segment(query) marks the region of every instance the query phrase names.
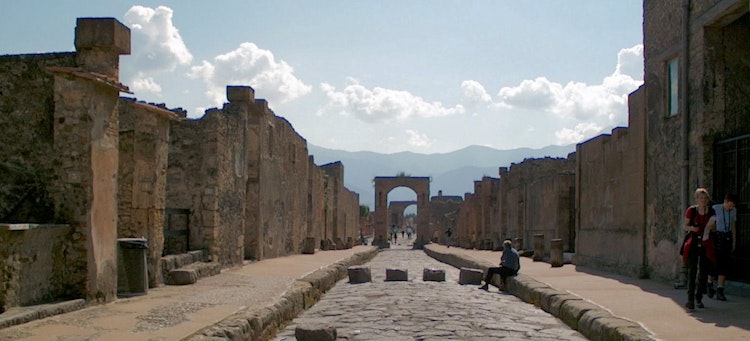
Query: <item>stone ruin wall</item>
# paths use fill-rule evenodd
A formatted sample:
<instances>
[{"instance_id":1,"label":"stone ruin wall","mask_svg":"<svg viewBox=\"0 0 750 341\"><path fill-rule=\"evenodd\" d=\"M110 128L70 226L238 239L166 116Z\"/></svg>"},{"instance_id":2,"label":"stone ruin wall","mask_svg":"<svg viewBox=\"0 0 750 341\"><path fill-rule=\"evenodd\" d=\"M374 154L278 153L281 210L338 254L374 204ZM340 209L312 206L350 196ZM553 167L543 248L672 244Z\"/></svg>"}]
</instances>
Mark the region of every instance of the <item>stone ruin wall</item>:
<instances>
[{"instance_id":1,"label":"stone ruin wall","mask_svg":"<svg viewBox=\"0 0 750 341\"><path fill-rule=\"evenodd\" d=\"M120 98L119 145L120 158L118 173L118 238L146 238L148 247L147 256L149 286L156 287L163 283L160 261L164 247L164 234L167 162L169 142L170 121L178 119L176 114L163 108L138 102L129 98Z\"/></svg>"},{"instance_id":2,"label":"stone ruin wall","mask_svg":"<svg viewBox=\"0 0 750 341\"><path fill-rule=\"evenodd\" d=\"M602 269L634 277L646 277L649 271L645 266L645 213L644 209L645 187L645 139L645 111L643 105L643 91L636 91L629 96L630 111L629 128L614 128L611 135L601 135L577 146L578 163L577 168L577 200L578 214L575 264Z\"/></svg>"},{"instance_id":3,"label":"stone ruin wall","mask_svg":"<svg viewBox=\"0 0 750 341\"><path fill-rule=\"evenodd\" d=\"M118 82L119 55L130 53L129 29L114 19L83 18L76 23L76 53L0 56L0 127L7 131L0 139L0 168L5 174L0 181L0 300L0 311L15 306L47 302L60 299L83 298L103 302L114 300L117 292L117 237L146 237L150 247L147 255L151 286L158 284L158 259L161 255L164 217L167 208L186 208L193 212L189 250L209 248L214 259L226 265L239 265L245 257L245 237L255 222L269 221L267 235L258 235L261 243L271 246L258 254L264 258L298 253L307 233L324 238L321 226L338 224L341 238L356 237L359 210L358 195L343 187L343 166L334 178L313 163L313 158L307 155L306 143L284 119L274 116L264 101L229 94L230 102L224 109L209 111L202 120L176 122L171 110L118 97L128 89ZM328 183L342 185L329 189Z\"/></svg>"},{"instance_id":4,"label":"stone ruin wall","mask_svg":"<svg viewBox=\"0 0 750 341\"><path fill-rule=\"evenodd\" d=\"M460 216L460 208L464 200L461 196L444 196L441 189L436 196L431 197L430 202L430 212L432 216L430 220L437 230L443 232L450 228L451 228L454 234L453 239L454 245L459 246L466 237L467 236L462 235L458 223L461 221Z\"/></svg>"},{"instance_id":5,"label":"stone ruin wall","mask_svg":"<svg viewBox=\"0 0 750 341\"><path fill-rule=\"evenodd\" d=\"M476 209L477 205L476 203L477 199L475 194L471 193L465 193L464 200L459 205L459 218L455 241L457 246L468 248L476 248L478 244L478 223Z\"/></svg>"},{"instance_id":6,"label":"stone ruin wall","mask_svg":"<svg viewBox=\"0 0 750 341\"><path fill-rule=\"evenodd\" d=\"M506 220L500 222L500 239L514 238L523 238L523 248L527 250L533 249L533 234L543 234L545 238L545 250L548 251L551 239L559 238L563 240L563 249L567 251L573 247L570 242L570 232L573 228L572 213L573 208L571 195L575 180L575 154L570 154L567 159L555 158L527 159L518 164L512 164L509 171L500 170L499 202L500 206L498 215Z\"/></svg>"},{"instance_id":7,"label":"stone ruin wall","mask_svg":"<svg viewBox=\"0 0 750 341\"><path fill-rule=\"evenodd\" d=\"M684 58L682 48L683 11L679 0L659 1L644 1L644 30L645 80L644 90L647 126L646 173L646 219L648 259L652 277L667 280L673 280L682 267L677 252L683 233L681 228L686 207L694 202L693 193L697 187L706 187L715 201L720 202L723 194L714 182L713 144L718 141L750 133L750 117L747 113L750 98L747 94L747 79L750 73L746 60L750 50L750 29L747 1L692 0L689 17L690 31L689 35L688 104L689 119L687 188L683 189L681 141L682 114L669 117L667 113L668 76L664 64L672 58Z\"/></svg>"}]
</instances>

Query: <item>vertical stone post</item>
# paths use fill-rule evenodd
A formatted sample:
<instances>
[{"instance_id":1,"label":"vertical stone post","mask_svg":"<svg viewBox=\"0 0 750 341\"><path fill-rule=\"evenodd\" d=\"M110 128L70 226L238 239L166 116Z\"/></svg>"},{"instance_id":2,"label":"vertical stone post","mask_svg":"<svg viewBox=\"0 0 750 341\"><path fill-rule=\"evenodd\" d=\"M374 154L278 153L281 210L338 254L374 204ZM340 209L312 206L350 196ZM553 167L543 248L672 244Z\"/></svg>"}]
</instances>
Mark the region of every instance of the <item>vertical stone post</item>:
<instances>
[{"instance_id":1,"label":"vertical stone post","mask_svg":"<svg viewBox=\"0 0 750 341\"><path fill-rule=\"evenodd\" d=\"M543 234L534 234L533 237L534 248L533 261L542 261L545 255L545 251L544 236Z\"/></svg>"},{"instance_id":2,"label":"vertical stone post","mask_svg":"<svg viewBox=\"0 0 750 341\"><path fill-rule=\"evenodd\" d=\"M110 301L116 298L117 286L117 181L119 156L118 147L118 110L119 92L128 90L118 82L119 72L119 54L130 54L130 32L128 28L113 18L78 18L75 41L78 68L49 68L54 75L54 143L59 167L56 171L59 180L53 189L57 216L71 225L80 239L82 250L86 255L85 260L86 275L83 292L87 299Z\"/></svg>"},{"instance_id":3,"label":"vertical stone post","mask_svg":"<svg viewBox=\"0 0 750 341\"><path fill-rule=\"evenodd\" d=\"M514 241L514 248L517 250L523 250L523 238L515 238Z\"/></svg>"},{"instance_id":4,"label":"vertical stone post","mask_svg":"<svg viewBox=\"0 0 750 341\"><path fill-rule=\"evenodd\" d=\"M550 263L552 267L562 267L564 263L563 250L563 243L562 239L552 239L550 249Z\"/></svg>"}]
</instances>

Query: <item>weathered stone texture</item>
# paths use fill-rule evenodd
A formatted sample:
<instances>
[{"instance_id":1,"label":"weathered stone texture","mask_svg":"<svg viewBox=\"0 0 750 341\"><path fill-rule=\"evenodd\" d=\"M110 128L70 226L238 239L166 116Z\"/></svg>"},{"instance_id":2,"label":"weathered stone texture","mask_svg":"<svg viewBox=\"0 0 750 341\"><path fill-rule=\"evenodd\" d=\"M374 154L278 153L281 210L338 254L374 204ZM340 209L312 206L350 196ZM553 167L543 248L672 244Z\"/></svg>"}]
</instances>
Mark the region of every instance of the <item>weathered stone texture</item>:
<instances>
[{"instance_id":1,"label":"weathered stone texture","mask_svg":"<svg viewBox=\"0 0 750 341\"><path fill-rule=\"evenodd\" d=\"M533 234L545 234L545 249L549 251L549 241L553 238L562 238L565 251L572 250L575 244L573 240L574 233L573 206L575 179L575 169L576 155L572 153L566 159L558 158L527 159L520 163L511 165L510 170L500 169L499 201L501 214L501 221L500 240L519 237L524 239L524 249L533 249Z\"/></svg>"},{"instance_id":2,"label":"weathered stone texture","mask_svg":"<svg viewBox=\"0 0 750 341\"><path fill-rule=\"evenodd\" d=\"M645 113L643 105L643 91L637 91L629 96L630 110L628 128L615 128L610 135L601 135L577 146L578 163L577 190L578 224L576 250L574 261L577 265L593 267L636 277L646 275L644 264L645 213L643 208L645 204Z\"/></svg>"},{"instance_id":3,"label":"weathered stone texture","mask_svg":"<svg viewBox=\"0 0 750 341\"><path fill-rule=\"evenodd\" d=\"M746 109L750 103L746 83L750 70L745 60L750 50L750 28L747 1L692 0L688 16L689 31L684 35L684 13L681 0L660 1L644 1L645 104L647 125L646 166L646 205L647 255L652 277L672 279L680 269L679 259L675 256L681 240L681 225L685 207L692 203L694 187L707 187L715 200L721 198L724 192L733 191L746 199L750 193L739 193L747 184L717 183L716 165L713 153L715 142L750 134L750 121ZM675 57L688 68L679 70L687 84L678 85L686 91L680 93L678 115L668 116L668 74L664 64ZM682 49L685 36L688 42L687 50Z\"/></svg>"}]
</instances>

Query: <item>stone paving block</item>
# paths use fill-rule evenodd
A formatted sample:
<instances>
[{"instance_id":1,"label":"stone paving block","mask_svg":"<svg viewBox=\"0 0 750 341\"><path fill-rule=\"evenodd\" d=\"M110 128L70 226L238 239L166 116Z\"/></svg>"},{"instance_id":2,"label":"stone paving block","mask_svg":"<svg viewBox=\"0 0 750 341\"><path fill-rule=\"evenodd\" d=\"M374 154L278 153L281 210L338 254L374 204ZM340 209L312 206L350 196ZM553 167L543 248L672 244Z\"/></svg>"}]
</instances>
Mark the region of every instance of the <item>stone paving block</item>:
<instances>
[{"instance_id":1,"label":"stone paving block","mask_svg":"<svg viewBox=\"0 0 750 341\"><path fill-rule=\"evenodd\" d=\"M468 284L476 285L480 285L483 278L483 271L480 269L462 267L460 270L458 283L463 285Z\"/></svg>"},{"instance_id":2,"label":"stone paving block","mask_svg":"<svg viewBox=\"0 0 750 341\"><path fill-rule=\"evenodd\" d=\"M197 282L198 278L197 272L193 269L184 269L175 269L170 271L169 273L171 280L169 284L178 285L184 285L193 284Z\"/></svg>"},{"instance_id":3,"label":"stone paving block","mask_svg":"<svg viewBox=\"0 0 750 341\"><path fill-rule=\"evenodd\" d=\"M386 281L408 281L408 271L405 269L386 269Z\"/></svg>"},{"instance_id":4,"label":"stone paving block","mask_svg":"<svg viewBox=\"0 0 750 341\"><path fill-rule=\"evenodd\" d=\"M349 283L353 284L370 282L372 281L370 267L349 267L347 270L349 279Z\"/></svg>"},{"instance_id":5,"label":"stone paving block","mask_svg":"<svg viewBox=\"0 0 750 341\"><path fill-rule=\"evenodd\" d=\"M423 281L433 281L444 282L445 280L445 270L439 269L431 269L425 268L423 271Z\"/></svg>"},{"instance_id":6,"label":"stone paving block","mask_svg":"<svg viewBox=\"0 0 750 341\"><path fill-rule=\"evenodd\" d=\"M295 328L295 338L299 341L335 341L337 338L337 330L333 326L329 325L318 326L314 325L300 325Z\"/></svg>"}]
</instances>

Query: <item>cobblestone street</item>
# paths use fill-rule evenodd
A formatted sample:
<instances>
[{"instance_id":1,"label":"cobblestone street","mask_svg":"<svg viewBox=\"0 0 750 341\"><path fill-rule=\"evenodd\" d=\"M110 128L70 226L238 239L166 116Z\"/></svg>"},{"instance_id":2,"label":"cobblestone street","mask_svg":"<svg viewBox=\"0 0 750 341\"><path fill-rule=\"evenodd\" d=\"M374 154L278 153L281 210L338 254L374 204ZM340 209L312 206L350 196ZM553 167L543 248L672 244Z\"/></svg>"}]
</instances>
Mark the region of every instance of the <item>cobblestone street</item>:
<instances>
[{"instance_id":1,"label":"cobblestone street","mask_svg":"<svg viewBox=\"0 0 750 341\"><path fill-rule=\"evenodd\" d=\"M436 261L421 251L406 249L400 245L388 250L384 250L372 261L364 265L370 267L372 275L372 283L349 284L347 279L342 280L314 306L302 314L279 332L275 340L295 340L294 333L297 325L334 326L337 330L339 338L347 338L351 340L495 340L499 339L518 340L587 340L581 334L570 328L555 317L532 305L523 302L514 296L499 292L497 288L491 286L489 293L478 289L477 285L458 285L459 270L449 265ZM422 278L423 268L444 269L446 274L446 282L424 282ZM385 282L386 268L408 270L409 282Z\"/></svg>"}]
</instances>

